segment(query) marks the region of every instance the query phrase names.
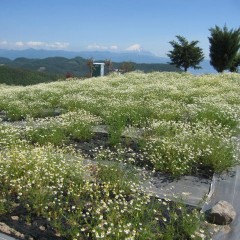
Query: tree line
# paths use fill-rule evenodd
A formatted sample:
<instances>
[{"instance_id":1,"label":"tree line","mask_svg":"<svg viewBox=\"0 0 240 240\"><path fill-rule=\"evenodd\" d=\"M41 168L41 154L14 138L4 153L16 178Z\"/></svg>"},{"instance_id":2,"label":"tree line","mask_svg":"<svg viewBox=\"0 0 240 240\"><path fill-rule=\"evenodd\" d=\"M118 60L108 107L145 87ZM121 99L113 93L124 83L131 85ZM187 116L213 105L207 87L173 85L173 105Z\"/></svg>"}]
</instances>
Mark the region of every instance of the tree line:
<instances>
[{"instance_id":1,"label":"tree line","mask_svg":"<svg viewBox=\"0 0 240 240\"><path fill-rule=\"evenodd\" d=\"M111 59L105 59L103 62L105 63L104 72L105 76L106 75L113 72L125 73L137 70L147 73L155 71L159 71L178 72L182 72L182 70L173 65L172 65L168 63L137 63L130 61L116 62L112 62ZM84 76L87 77L91 77L95 74L92 73L96 70L93 57L86 60L86 65L88 69L88 73ZM71 77L73 76L69 74L65 76L67 77L65 78Z\"/></svg>"},{"instance_id":2,"label":"tree line","mask_svg":"<svg viewBox=\"0 0 240 240\"><path fill-rule=\"evenodd\" d=\"M225 25L222 29L218 26L209 29L211 36L207 39L209 39L210 46L209 51L210 49L210 63L214 68L218 72L223 72L224 70L228 70L232 72L238 72L238 68L240 65L240 28L236 29L228 29ZM183 69L185 72L189 68L200 69L199 64L204 58L203 50L196 45L200 42L198 41L194 41L188 42L186 38L182 36L177 35L176 37L178 41L170 41L171 46L172 44L173 49L167 54L171 61L170 64L174 65L179 68Z\"/></svg>"}]
</instances>

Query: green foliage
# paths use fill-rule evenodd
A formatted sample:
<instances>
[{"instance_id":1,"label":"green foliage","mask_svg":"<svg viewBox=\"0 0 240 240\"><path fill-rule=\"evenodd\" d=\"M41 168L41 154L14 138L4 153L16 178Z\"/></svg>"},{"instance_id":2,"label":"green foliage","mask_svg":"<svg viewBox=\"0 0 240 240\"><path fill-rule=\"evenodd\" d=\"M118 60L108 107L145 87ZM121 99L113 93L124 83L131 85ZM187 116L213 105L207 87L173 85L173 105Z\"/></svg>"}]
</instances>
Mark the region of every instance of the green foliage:
<instances>
[{"instance_id":1,"label":"green foliage","mask_svg":"<svg viewBox=\"0 0 240 240\"><path fill-rule=\"evenodd\" d=\"M36 143L42 145L51 143L56 146L58 145L69 144L70 140L78 141L90 139L92 135L91 128L95 120L82 111L83 112L72 112L69 114L63 114L57 117L50 117L45 120L37 119L33 122L29 124L28 129L25 134L26 139L32 143Z\"/></svg>"},{"instance_id":2,"label":"green foliage","mask_svg":"<svg viewBox=\"0 0 240 240\"><path fill-rule=\"evenodd\" d=\"M145 73L148 73L156 71L165 72L181 72L182 70L178 68L173 65L164 63L150 63L152 64L144 63L132 63L133 65L133 69L137 70L142 71ZM118 69L122 69L122 63L113 62L113 67Z\"/></svg>"},{"instance_id":3,"label":"green foliage","mask_svg":"<svg viewBox=\"0 0 240 240\"><path fill-rule=\"evenodd\" d=\"M239 70L238 69L240 65L240 54L239 52L237 56L236 54L236 56L233 60L231 67L228 69L232 72L238 72Z\"/></svg>"},{"instance_id":4,"label":"green foliage","mask_svg":"<svg viewBox=\"0 0 240 240\"><path fill-rule=\"evenodd\" d=\"M215 28L210 28L209 30L211 34L211 37L209 37L210 47L210 60L211 58L210 64L219 72L223 72L223 71L228 69L234 67L234 60L236 60L237 53L240 48L240 28L233 30L234 29L228 30L228 29L225 24L222 30L219 26L215 26Z\"/></svg>"},{"instance_id":5,"label":"green foliage","mask_svg":"<svg viewBox=\"0 0 240 240\"><path fill-rule=\"evenodd\" d=\"M55 128L40 127L35 129L27 131L26 137L30 142L34 144L39 143L37 144L42 145L50 143L56 146L59 145L61 145L69 143L69 137L67 136L66 129L60 128L55 127Z\"/></svg>"},{"instance_id":6,"label":"green foliage","mask_svg":"<svg viewBox=\"0 0 240 240\"><path fill-rule=\"evenodd\" d=\"M177 69L174 65L161 63L157 63L153 64L155 63L150 64L142 63L137 63L139 64L135 64L135 69L142 71L145 73L147 73L156 71L165 72L163 71L168 72L181 72L182 70L178 68Z\"/></svg>"},{"instance_id":7,"label":"green foliage","mask_svg":"<svg viewBox=\"0 0 240 240\"><path fill-rule=\"evenodd\" d=\"M123 62L121 65L120 69L121 69L123 73L130 72L130 71L134 71L135 69L134 63L132 62Z\"/></svg>"},{"instance_id":8,"label":"green foliage","mask_svg":"<svg viewBox=\"0 0 240 240\"><path fill-rule=\"evenodd\" d=\"M188 68L193 67L194 69L198 69L202 68L198 65L204 58L203 52L201 48L197 47L198 41L193 41L189 43L184 37L180 36L176 36L179 42L179 43L175 41L171 41L170 44L172 45L173 49L172 51L169 51L169 54L166 54L170 57L171 61L171 64L176 65L176 67L180 68L182 67L186 73Z\"/></svg>"}]
</instances>

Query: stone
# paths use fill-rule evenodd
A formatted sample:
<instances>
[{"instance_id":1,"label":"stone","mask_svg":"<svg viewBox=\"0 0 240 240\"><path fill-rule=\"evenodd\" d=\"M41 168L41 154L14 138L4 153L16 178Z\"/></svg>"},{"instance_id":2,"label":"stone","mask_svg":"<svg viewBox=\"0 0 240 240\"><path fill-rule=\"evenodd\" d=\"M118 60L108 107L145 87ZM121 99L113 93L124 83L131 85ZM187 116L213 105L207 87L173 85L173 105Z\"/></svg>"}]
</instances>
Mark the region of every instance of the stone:
<instances>
[{"instance_id":1,"label":"stone","mask_svg":"<svg viewBox=\"0 0 240 240\"><path fill-rule=\"evenodd\" d=\"M3 110L1 111L0 112L0 119L1 117L0 121L2 119L4 122L7 118L7 112Z\"/></svg>"},{"instance_id":2,"label":"stone","mask_svg":"<svg viewBox=\"0 0 240 240\"><path fill-rule=\"evenodd\" d=\"M53 113L53 116L60 116L62 114L63 110L59 108L56 108Z\"/></svg>"},{"instance_id":3,"label":"stone","mask_svg":"<svg viewBox=\"0 0 240 240\"><path fill-rule=\"evenodd\" d=\"M229 202L221 200L209 210L207 212L207 218L210 223L213 223L219 225L226 225L231 223L236 217L236 213L233 207Z\"/></svg>"},{"instance_id":4,"label":"stone","mask_svg":"<svg viewBox=\"0 0 240 240\"><path fill-rule=\"evenodd\" d=\"M40 227L39 225L39 229L42 231L45 231L46 229L46 227L42 225Z\"/></svg>"},{"instance_id":5,"label":"stone","mask_svg":"<svg viewBox=\"0 0 240 240\"><path fill-rule=\"evenodd\" d=\"M19 220L19 216L11 216L11 219L15 221L18 221Z\"/></svg>"}]
</instances>

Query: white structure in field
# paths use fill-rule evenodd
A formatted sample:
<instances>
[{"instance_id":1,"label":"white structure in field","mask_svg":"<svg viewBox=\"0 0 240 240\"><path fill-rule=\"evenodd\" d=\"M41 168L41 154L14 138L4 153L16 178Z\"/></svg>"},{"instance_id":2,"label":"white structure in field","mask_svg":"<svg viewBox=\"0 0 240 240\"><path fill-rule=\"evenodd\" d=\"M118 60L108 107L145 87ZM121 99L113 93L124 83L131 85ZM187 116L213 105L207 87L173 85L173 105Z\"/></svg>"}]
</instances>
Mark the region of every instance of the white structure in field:
<instances>
[{"instance_id":1,"label":"white structure in field","mask_svg":"<svg viewBox=\"0 0 240 240\"><path fill-rule=\"evenodd\" d=\"M92 75L93 77L104 76L104 69L105 63L93 63L94 68L93 69L93 73Z\"/></svg>"}]
</instances>

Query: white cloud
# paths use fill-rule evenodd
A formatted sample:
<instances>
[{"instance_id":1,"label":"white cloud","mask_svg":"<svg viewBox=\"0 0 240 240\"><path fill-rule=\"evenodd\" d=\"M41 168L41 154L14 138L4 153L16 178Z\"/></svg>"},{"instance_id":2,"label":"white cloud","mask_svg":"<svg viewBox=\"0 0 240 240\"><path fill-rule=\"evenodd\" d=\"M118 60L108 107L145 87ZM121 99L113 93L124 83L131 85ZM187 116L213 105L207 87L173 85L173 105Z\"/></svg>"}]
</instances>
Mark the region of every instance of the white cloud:
<instances>
[{"instance_id":1,"label":"white cloud","mask_svg":"<svg viewBox=\"0 0 240 240\"><path fill-rule=\"evenodd\" d=\"M7 41L3 40L4 41L0 41L0 45L7 45L9 43Z\"/></svg>"},{"instance_id":2,"label":"white cloud","mask_svg":"<svg viewBox=\"0 0 240 240\"><path fill-rule=\"evenodd\" d=\"M127 48L125 49L128 51L141 51L142 50L141 45L136 43L137 44L134 44L130 46Z\"/></svg>"},{"instance_id":3,"label":"white cloud","mask_svg":"<svg viewBox=\"0 0 240 240\"><path fill-rule=\"evenodd\" d=\"M99 45L95 43L96 44L90 45L88 45L87 48L90 49L104 50L108 49L108 47Z\"/></svg>"},{"instance_id":4,"label":"white cloud","mask_svg":"<svg viewBox=\"0 0 240 240\"><path fill-rule=\"evenodd\" d=\"M118 50L118 46L114 45L113 45L109 47L111 48L109 49L114 50Z\"/></svg>"},{"instance_id":5,"label":"white cloud","mask_svg":"<svg viewBox=\"0 0 240 240\"><path fill-rule=\"evenodd\" d=\"M19 41L14 44L18 47L23 47L25 45L24 42L20 41Z\"/></svg>"},{"instance_id":6,"label":"white cloud","mask_svg":"<svg viewBox=\"0 0 240 240\"><path fill-rule=\"evenodd\" d=\"M46 46L51 48L60 49L64 49L68 47L69 45L69 43L65 42L55 42L51 43L47 43Z\"/></svg>"},{"instance_id":7,"label":"white cloud","mask_svg":"<svg viewBox=\"0 0 240 240\"><path fill-rule=\"evenodd\" d=\"M26 43L27 46L34 47L46 46L46 43L45 42L35 41L30 41Z\"/></svg>"},{"instance_id":8,"label":"white cloud","mask_svg":"<svg viewBox=\"0 0 240 240\"><path fill-rule=\"evenodd\" d=\"M107 46L99 45L95 43L96 44L88 45L87 47L88 49L95 50L117 50L118 48L118 46L117 45Z\"/></svg>"},{"instance_id":9,"label":"white cloud","mask_svg":"<svg viewBox=\"0 0 240 240\"><path fill-rule=\"evenodd\" d=\"M68 47L69 45L69 43L65 42L50 42L34 41L30 41L26 42L18 41L17 43L16 41L14 45L17 47L25 47L38 48L42 47L41 48L49 49L53 48L51 49L64 49Z\"/></svg>"}]
</instances>

